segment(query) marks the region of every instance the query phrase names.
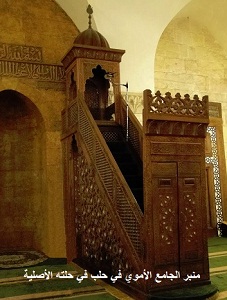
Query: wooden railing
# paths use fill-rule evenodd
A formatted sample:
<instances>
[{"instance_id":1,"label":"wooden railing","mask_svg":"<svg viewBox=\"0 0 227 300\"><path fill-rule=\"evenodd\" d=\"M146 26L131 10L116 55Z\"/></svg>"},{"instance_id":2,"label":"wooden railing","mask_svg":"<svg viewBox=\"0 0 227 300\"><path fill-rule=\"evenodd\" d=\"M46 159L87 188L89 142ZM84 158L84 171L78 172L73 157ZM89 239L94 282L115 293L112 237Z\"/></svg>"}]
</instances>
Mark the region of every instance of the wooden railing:
<instances>
[{"instance_id":1,"label":"wooden railing","mask_svg":"<svg viewBox=\"0 0 227 300\"><path fill-rule=\"evenodd\" d=\"M125 137L128 133L128 140L141 159L142 161L143 147L143 130L142 126L130 108L131 107L128 107L126 102L121 95L120 93L118 96L119 105L120 109L120 125L122 125L124 131ZM128 114L127 112L127 108L128 108Z\"/></svg>"},{"instance_id":2,"label":"wooden railing","mask_svg":"<svg viewBox=\"0 0 227 300\"><path fill-rule=\"evenodd\" d=\"M209 122L209 115L208 96L203 96L201 100L196 94L191 100L189 94L185 94L183 98L178 92L173 98L170 92L165 93L165 95L161 95L160 91L158 91L153 95L150 90L145 90L143 94L144 98L143 125L144 134L158 135L191 136L206 136L206 127Z\"/></svg>"},{"instance_id":3,"label":"wooden railing","mask_svg":"<svg viewBox=\"0 0 227 300\"><path fill-rule=\"evenodd\" d=\"M78 130L83 140L85 146L93 162L104 188L108 194L108 198L116 208L122 223L130 239L138 254L141 252L141 247L140 234L142 219L142 215L141 211L118 166L113 158L111 153L105 141L88 109L88 108L83 99L78 98Z\"/></svg>"}]
</instances>

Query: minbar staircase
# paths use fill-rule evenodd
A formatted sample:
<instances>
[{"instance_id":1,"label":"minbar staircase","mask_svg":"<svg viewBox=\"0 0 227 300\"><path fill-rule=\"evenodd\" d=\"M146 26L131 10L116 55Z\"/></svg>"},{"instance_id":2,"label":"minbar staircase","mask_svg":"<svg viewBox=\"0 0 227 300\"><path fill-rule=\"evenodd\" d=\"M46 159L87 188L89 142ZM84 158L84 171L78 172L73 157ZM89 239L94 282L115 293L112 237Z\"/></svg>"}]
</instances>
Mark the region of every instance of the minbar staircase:
<instances>
[{"instance_id":1,"label":"minbar staircase","mask_svg":"<svg viewBox=\"0 0 227 300\"><path fill-rule=\"evenodd\" d=\"M118 137L120 137L118 141L114 141L108 142L107 140L107 144L122 173L132 192L138 204L143 212L143 165L141 160L135 152L132 146L126 139L123 135L121 127L119 125L118 130L119 132Z\"/></svg>"}]
</instances>

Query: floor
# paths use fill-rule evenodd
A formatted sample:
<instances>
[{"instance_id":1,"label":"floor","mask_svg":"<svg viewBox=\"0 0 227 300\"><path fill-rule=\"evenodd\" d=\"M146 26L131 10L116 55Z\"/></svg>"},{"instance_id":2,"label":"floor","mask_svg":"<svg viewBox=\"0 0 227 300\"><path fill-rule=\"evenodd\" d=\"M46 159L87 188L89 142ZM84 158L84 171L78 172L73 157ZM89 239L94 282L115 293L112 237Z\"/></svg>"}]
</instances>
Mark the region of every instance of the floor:
<instances>
[{"instance_id":1,"label":"floor","mask_svg":"<svg viewBox=\"0 0 227 300\"><path fill-rule=\"evenodd\" d=\"M132 300L134 299L117 289L114 283L108 284L105 280L97 279L96 281L97 285L92 284L84 285L79 285L79 289L75 289L75 279L74 281L74 285L64 287L64 290L60 289L58 285L52 291L48 290L48 284L46 290L41 292L37 287L34 295L31 288L35 286L37 279L32 281L28 286L29 281L24 274L26 274L24 267L19 269L14 269L9 271L0 270L0 299L17 300L42 299L59 299L94 300ZM219 290L218 300L227 300L227 238L214 237L208 240L208 245L210 269L210 274L211 282L217 286ZM85 271L77 265L73 263L64 267L76 278L77 275L84 274ZM13 293L10 297L11 289L16 289L16 286L19 286L21 290L21 294L17 294ZM59 270L59 265L53 266L47 266L52 269L56 277ZM39 279L40 288L42 289L44 285L48 283L47 280ZM42 267L37 267L38 274L41 273ZM31 274L33 269L28 267L28 274ZM68 284L69 280L60 280L64 282ZM54 283L49 279L49 284ZM7 292L7 284L9 286ZM81 294L77 291L80 290ZM24 286L26 282L27 286ZM4 290L6 291L4 295Z\"/></svg>"}]
</instances>

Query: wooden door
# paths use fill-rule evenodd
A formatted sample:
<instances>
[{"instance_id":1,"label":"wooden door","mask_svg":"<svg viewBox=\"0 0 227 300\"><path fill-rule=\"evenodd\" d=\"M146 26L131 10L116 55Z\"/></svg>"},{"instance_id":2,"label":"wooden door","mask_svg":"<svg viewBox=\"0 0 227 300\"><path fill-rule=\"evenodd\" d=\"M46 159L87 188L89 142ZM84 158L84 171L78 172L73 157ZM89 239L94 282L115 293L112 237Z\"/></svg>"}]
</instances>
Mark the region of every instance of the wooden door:
<instances>
[{"instance_id":1,"label":"wooden door","mask_svg":"<svg viewBox=\"0 0 227 300\"><path fill-rule=\"evenodd\" d=\"M203 240L203 220L202 191L200 172L201 167L199 162L187 162L161 162L153 163L152 179L153 193L153 209L154 231L155 262L156 272L165 273L166 271L174 273L179 270L183 277L193 272L203 273L203 256L204 252L202 240Z\"/></svg>"}]
</instances>

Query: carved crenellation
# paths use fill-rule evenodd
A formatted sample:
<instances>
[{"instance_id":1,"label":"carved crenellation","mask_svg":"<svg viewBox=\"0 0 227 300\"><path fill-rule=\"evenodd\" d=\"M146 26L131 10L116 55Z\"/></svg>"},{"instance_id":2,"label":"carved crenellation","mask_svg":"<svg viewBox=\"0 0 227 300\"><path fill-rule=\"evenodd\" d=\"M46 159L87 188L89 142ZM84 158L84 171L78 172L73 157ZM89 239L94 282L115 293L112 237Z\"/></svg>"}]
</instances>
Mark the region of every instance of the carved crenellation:
<instances>
[{"instance_id":1,"label":"carved crenellation","mask_svg":"<svg viewBox=\"0 0 227 300\"><path fill-rule=\"evenodd\" d=\"M156 91L155 95L149 94L147 99L148 103L149 112L156 114L167 114L179 116L186 116L208 118L209 114L208 101L208 96L203 96L201 101L199 98L196 94L191 100L189 94L185 94L183 99L180 94L181 93L177 93L173 98L170 92L166 92L164 96L161 95L160 91Z\"/></svg>"}]
</instances>

